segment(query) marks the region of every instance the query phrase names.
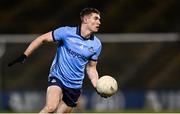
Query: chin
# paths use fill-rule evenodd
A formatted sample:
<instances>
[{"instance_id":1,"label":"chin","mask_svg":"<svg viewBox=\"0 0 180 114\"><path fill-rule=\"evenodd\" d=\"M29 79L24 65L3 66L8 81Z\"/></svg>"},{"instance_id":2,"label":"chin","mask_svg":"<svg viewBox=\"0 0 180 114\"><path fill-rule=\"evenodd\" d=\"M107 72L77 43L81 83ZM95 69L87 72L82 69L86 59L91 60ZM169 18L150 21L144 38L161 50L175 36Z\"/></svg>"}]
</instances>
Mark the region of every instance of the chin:
<instances>
[{"instance_id":1,"label":"chin","mask_svg":"<svg viewBox=\"0 0 180 114\"><path fill-rule=\"evenodd\" d=\"M98 29L97 29L92 32L98 32Z\"/></svg>"}]
</instances>

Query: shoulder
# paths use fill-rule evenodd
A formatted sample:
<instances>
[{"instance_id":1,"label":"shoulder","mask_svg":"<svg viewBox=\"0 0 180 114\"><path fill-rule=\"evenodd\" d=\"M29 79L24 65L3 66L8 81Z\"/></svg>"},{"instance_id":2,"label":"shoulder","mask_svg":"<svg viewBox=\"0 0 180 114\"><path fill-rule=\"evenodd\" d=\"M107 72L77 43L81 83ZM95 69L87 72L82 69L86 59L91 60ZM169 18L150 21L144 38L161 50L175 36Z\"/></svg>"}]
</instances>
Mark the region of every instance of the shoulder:
<instances>
[{"instance_id":1,"label":"shoulder","mask_svg":"<svg viewBox=\"0 0 180 114\"><path fill-rule=\"evenodd\" d=\"M62 26L55 29L60 29L66 31L72 31L76 29L76 27L66 26Z\"/></svg>"},{"instance_id":2,"label":"shoulder","mask_svg":"<svg viewBox=\"0 0 180 114\"><path fill-rule=\"evenodd\" d=\"M102 46L101 40L96 36L94 34L94 40L97 46Z\"/></svg>"}]
</instances>

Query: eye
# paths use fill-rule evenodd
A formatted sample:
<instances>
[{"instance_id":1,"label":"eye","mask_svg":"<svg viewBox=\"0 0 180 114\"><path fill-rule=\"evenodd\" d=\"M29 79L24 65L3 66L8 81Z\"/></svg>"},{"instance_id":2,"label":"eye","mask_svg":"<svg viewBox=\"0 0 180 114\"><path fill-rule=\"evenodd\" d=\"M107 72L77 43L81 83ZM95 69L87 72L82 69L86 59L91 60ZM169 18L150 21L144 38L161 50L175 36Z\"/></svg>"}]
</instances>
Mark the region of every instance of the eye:
<instances>
[{"instance_id":1,"label":"eye","mask_svg":"<svg viewBox=\"0 0 180 114\"><path fill-rule=\"evenodd\" d=\"M95 20L100 20L100 18L98 17L94 17Z\"/></svg>"}]
</instances>

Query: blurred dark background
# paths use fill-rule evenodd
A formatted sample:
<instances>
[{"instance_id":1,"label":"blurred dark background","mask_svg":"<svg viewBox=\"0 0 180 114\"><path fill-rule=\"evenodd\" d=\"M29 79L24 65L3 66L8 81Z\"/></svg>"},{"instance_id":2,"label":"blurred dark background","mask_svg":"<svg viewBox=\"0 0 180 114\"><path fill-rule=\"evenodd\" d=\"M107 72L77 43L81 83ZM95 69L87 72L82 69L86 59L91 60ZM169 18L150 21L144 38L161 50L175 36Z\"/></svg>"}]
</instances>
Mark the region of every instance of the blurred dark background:
<instances>
[{"instance_id":1,"label":"blurred dark background","mask_svg":"<svg viewBox=\"0 0 180 114\"><path fill-rule=\"evenodd\" d=\"M63 0L52 0L54 1L46 0L0 0L0 33L43 33L64 25L78 25L80 22L79 17L79 13L83 7L94 7L100 10L102 14L102 25L100 33L125 33L132 32L139 33L146 32L144 33L157 32L180 32L180 0L109 0L73 0L69 1Z\"/></svg>"},{"instance_id":2,"label":"blurred dark background","mask_svg":"<svg viewBox=\"0 0 180 114\"><path fill-rule=\"evenodd\" d=\"M101 11L102 25L101 29L99 33L103 34L110 33L122 34L129 33L178 33L180 29L180 4L179 0L114 0L108 1L100 0L96 1L92 0L88 0L78 1L74 0L70 1L48 0L7 0L0 0L0 34L42 34L52 30L60 26L64 26L68 25L72 26L76 26L80 23L79 12L86 7L95 7ZM120 83L120 87L141 89L144 88L179 88L180 86L179 79L180 81L179 72L179 42L145 42L127 43L118 42L114 43L103 43L103 49L101 57L99 61L99 67L98 67L100 75L107 73L116 77ZM27 46L28 46L29 42L24 43L10 43L6 44L6 51L3 57L3 77L4 82L3 86L5 90L9 88L19 89L25 86L30 89L32 88L42 88L41 85L45 90L48 81L46 80L53 57L56 50L56 45L48 45L42 46L46 49L42 48L36 51L27 63L27 67L21 65L11 68L7 68L6 64L24 51ZM169 72L163 73L169 68L169 64L173 64ZM28 85L25 79L31 80ZM11 81L15 81L17 79L17 83L11 83ZM160 83L157 83L161 80L164 80ZM47 52L49 56L45 56ZM131 71L131 75L127 73ZM88 81L86 85L90 85ZM10 76L15 73L15 76ZM37 87L40 83L41 86ZM40 77L43 80L39 80ZM175 61L174 64L171 62Z\"/></svg>"}]
</instances>

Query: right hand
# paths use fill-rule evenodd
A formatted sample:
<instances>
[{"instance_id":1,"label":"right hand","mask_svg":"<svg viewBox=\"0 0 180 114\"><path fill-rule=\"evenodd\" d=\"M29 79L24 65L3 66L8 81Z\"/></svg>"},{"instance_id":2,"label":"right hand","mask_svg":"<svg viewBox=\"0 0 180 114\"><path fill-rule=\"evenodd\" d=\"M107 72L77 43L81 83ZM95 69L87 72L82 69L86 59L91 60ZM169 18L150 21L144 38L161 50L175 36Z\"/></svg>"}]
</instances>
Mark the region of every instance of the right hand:
<instances>
[{"instance_id":1,"label":"right hand","mask_svg":"<svg viewBox=\"0 0 180 114\"><path fill-rule=\"evenodd\" d=\"M22 64L26 61L27 57L25 54L23 54L21 55L17 58L9 63L8 66L9 67L10 67L15 64L17 63L21 63Z\"/></svg>"},{"instance_id":2,"label":"right hand","mask_svg":"<svg viewBox=\"0 0 180 114\"><path fill-rule=\"evenodd\" d=\"M104 98L108 98L109 97L104 94L98 92L97 89L95 89L98 95L99 95Z\"/></svg>"}]
</instances>

